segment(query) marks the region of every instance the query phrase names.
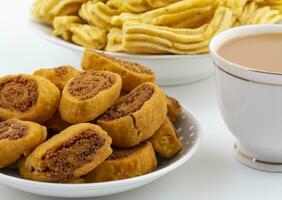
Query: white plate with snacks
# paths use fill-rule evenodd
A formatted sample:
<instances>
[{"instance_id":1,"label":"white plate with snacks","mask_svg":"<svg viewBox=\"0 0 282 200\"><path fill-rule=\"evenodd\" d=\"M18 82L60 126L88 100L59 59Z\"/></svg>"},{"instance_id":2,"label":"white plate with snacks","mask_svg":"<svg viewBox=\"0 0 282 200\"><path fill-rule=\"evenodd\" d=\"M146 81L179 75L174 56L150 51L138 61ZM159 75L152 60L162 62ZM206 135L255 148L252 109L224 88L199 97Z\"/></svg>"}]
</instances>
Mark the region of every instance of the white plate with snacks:
<instances>
[{"instance_id":1,"label":"white plate with snacks","mask_svg":"<svg viewBox=\"0 0 282 200\"><path fill-rule=\"evenodd\" d=\"M159 164L157 170L148 174L133 178L116 181L97 183L70 184L48 183L27 180L20 178L16 169L0 169L0 182L5 185L27 192L40 195L56 197L64 197L68 198L83 197L95 197L108 195L122 192L130 190L141 186L151 182L165 175L185 163L197 151L202 135L202 130L198 122L188 110L184 106L182 115L175 124L179 137L183 145L183 149L179 153L169 160L158 160Z\"/></svg>"},{"instance_id":2,"label":"white plate with snacks","mask_svg":"<svg viewBox=\"0 0 282 200\"><path fill-rule=\"evenodd\" d=\"M162 86L169 86L176 85L198 81L206 78L210 76L213 72L213 67L210 56L209 54L189 55L137 55L124 53L104 52L108 55L116 57L125 60L138 63L148 67L152 69L157 75L157 83ZM52 35L52 28L41 23L35 20L31 17L30 21L30 25L35 31L40 36L46 40L55 44L66 48L71 49L77 53L77 57L79 60L83 52L84 48L78 45L65 41L62 39ZM102 52L97 50L95 51Z\"/></svg>"}]
</instances>

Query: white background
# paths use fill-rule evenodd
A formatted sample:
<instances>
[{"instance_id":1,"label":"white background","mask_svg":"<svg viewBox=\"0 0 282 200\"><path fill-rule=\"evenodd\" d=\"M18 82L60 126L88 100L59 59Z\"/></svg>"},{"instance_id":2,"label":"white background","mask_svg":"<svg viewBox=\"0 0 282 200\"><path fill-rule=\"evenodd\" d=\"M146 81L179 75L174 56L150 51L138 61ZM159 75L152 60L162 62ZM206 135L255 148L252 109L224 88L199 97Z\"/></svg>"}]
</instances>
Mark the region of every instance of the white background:
<instances>
[{"instance_id":1,"label":"white background","mask_svg":"<svg viewBox=\"0 0 282 200\"><path fill-rule=\"evenodd\" d=\"M138 200L144 199L165 200L187 199L200 200L205 199L214 200L264 199L282 199L282 174L274 173L267 173L251 169L240 164L232 158L232 152L234 139L224 124L218 110L216 99L214 81L212 77L207 80L189 85L174 87L164 88L168 94L177 98L195 115L203 126L204 134L204 138L199 150L192 159L172 173L159 180L138 189L116 195L100 198L105 199L127 200L131 199ZM28 19L31 2L31 0L0 0L0 75L23 72L26 73L31 72L35 69L41 67L54 66L64 64L70 64L78 66L80 61L74 52L67 50L44 41L33 32L28 25ZM55 198L42 197L26 193L9 188L0 184L0 200L12 199L29 200L50 200Z\"/></svg>"}]
</instances>

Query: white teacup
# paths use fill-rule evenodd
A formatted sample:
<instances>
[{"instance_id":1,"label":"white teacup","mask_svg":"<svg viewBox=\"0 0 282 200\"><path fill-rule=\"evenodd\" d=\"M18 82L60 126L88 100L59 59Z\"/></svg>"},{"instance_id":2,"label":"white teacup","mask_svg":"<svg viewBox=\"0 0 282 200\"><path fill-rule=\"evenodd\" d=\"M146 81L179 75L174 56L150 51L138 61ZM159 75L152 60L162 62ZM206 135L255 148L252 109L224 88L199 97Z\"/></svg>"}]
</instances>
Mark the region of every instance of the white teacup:
<instances>
[{"instance_id":1,"label":"white teacup","mask_svg":"<svg viewBox=\"0 0 282 200\"><path fill-rule=\"evenodd\" d=\"M225 42L235 38L262 33L282 33L282 25L254 25L235 28L228 30L217 35L210 43L210 52L212 56L216 70L216 78L217 94L220 108L224 121L237 140L235 144L235 156L242 163L254 168L269 171L282 172L282 74L250 69L240 65L232 63L218 55L217 50Z\"/></svg>"}]
</instances>

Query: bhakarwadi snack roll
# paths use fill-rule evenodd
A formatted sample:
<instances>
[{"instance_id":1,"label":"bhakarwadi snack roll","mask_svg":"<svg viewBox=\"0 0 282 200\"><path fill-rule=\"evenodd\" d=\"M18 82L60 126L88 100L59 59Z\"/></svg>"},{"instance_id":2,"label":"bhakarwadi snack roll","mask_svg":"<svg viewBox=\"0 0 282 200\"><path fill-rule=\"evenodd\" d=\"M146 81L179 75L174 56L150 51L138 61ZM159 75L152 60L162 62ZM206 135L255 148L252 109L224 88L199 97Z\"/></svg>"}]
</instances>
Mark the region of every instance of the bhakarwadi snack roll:
<instances>
[{"instance_id":1,"label":"bhakarwadi snack roll","mask_svg":"<svg viewBox=\"0 0 282 200\"><path fill-rule=\"evenodd\" d=\"M157 161L154 150L151 143L148 141L146 141L134 147L128 149L124 149L114 148L111 156L107 158L107 160L97 167L92 171L85 175L86 181L91 183L94 182L101 182L119 180L130 178L142 175L149 173L153 171L157 168Z\"/></svg>"},{"instance_id":2,"label":"bhakarwadi snack roll","mask_svg":"<svg viewBox=\"0 0 282 200\"><path fill-rule=\"evenodd\" d=\"M106 132L96 125L87 123L81 123L69 127L60 133L54 136L39 146L26 158L25 165L28 175L25 177L34 180L49 182L68 182L84 175L91 171L105 160L112 153L111 144L111 139Z\"/></svg>"},{"instance_id":3,"label":"bhakarwadi snack roll","mask_svg":"<svg viewBox=\"0 0 282 200\"><path fill-rule=\"evenodd\" d=\"M26 156L41 143L44 142L47 136L47 132L45 127L33 122L28 121L24 121L16 119L11 119L0 122L0 168L5 167L17 161L22 155Z\"/></svg>"},{"instance_id":4,"label":"bhakarwadi snack roll","mask_svg":"<svg viewBox=\"0 0 282 200\"><path fill-rule=\"evenodd\" d=\"M114 16L119 14L120 13L113 9L112 9L102 2L96 2L88 1L82 5L80 10L79 13L80 17L82 18L91 25L104 29L108 30L111 28L112 28L111 22L111 18Z\"/></svg>"},{"instance_id":5,"label":"bhakarwadi snack roll","mask_svg":"<svg viewBox=\"0 0 282 200\"><path fill-rule=\"evenodd\" d=\"M153 71L148 68L136 63L125 61L120 60L114 57L108 56L106 54L100 53L87 49L84 52L83 57L81 63L82 68L85 70L90 70L88 69L97 70L102 70L114 72L120 74L120 75L122 79L122 89L126 91L130 91L137 87L138 86L146 82L154 82L155 80L155 75Z\"/></svg>"},{"instance_id":6,"label":"bhakarwadi snack roll","mask_svg":"<svg viewBox=\"0 0 282 200\"><path fill-rule=\"evenodd\" d=\"M174 127L170 120L167 118L160 128L158 129L150 139L150 140L153 145L155 151L161 156L166 158L170 158L173 156L182 149L182 145L180 140L178 138Z\"/></svg>"},{"instance_id":7,"label":"bhakarwadi snack roll","mask_svg":"<svg viewBox=\"0 0 282 200\"><path fill-rule=\"evenodd\" d=\"M67 41L71 41L71 38L73 34L70 30L71 26L78 24L84 24L84 22L80 17L76 16L57 16L59 17L55 17L53 21L53 30L52 34L56 36L61 37L65 40Z\"/></svg>"},{"instance_id":8,"label":"bhakarwadi snack roll","mask_svg":"<svg viewBox=\"0 0 282 200\"><path fill-rule=\"evenodd\" d=\"M50 119L55 112L59 104L60 100L60 92L58 88L49 80L39 76L33 75L19 74L21 75L8 75L0 78L0 119L4 120L12 118L37 122L39 123L43 123Z\"/></svg>"},{"instance_id":9,"label":"bhakarwadi snack roll","mask_svg":"<svg viewBox=\"0 0 282 200\"><path fill-rule=\"evenodd\" d=\"M57 133L62 131L66 128L72 125L72 124L69 123L63 120L59 111L59 108L52 117L46 122L44 124L48 130L49 133L50 129L53 133Z\"/></svg>"},{"instance_id":10,"label":"bhakarwadi snack roll","mask_svg":"<svg viewBox=\"0 0 282 200\"><path fill-rule=\"evenodd\" d=\"M36 70L33 74L36 75L41 76L49 80L53 83L62 91L67 81L73 77L79 74L80 72L73 67L69 65L64 65L66 66L62 66L53 68L44 68Z\"/></svg>"},{"instance_id":11,"label":"bhakarwadi snack roll","mask_svg":"<svg viewBox=\"0 0 282 200\"><path fill-rule=\"evenodd\" d=\"M85 24L77 24L70 26L70 31L72 34L71 41L79 45L87 48L102 49L105 47L107 40L107 33L105 29L97 28L99 27L92 26Z\"/></svg>"},{"instance_id":12,"label":"bhakarwadi snack roll","mask_svg":"<svg viewBox=\"0 0 282 200\"><path fill-rule=\"evenodd\" d=\"M58 16L71 15L77 15L82 3L86 2L88 0L37 0L34 2L33 9L33 13L36 18L42 22L47 24L52 25L53 19Z\"/></svg>"},{"instance_id":13,"label":"bhakarwadi snack roll","mask_svg":"<svg viewBox=\"0 0 282 200\"><path fill-rule=\"evenodd\" d=\"M182 108L179 102L174 98L166 95L167 105L168 112L167 113L168 118L172 121L175 121L180 117L182 112Z\"/></svg>"},{"instance_id":14,"label":"bhakarwadi snack roll","mask_svg":"<svg viewBox=\"0 0 282 200\"><path fill-rule=\"evenodd\" d=\"M148 11L154 9L166 6L173 3L180 1L181 0L138 0L140 1L132 0L108 0L106 4L110 7L117 10L121 13L123 12L132 13L143 13Z\"/></svg>"},{"instance_id":15,"label":"bhakarwadi snack roll","mask_svg":"<svg viewBox=\"0 0 282 200\"><path fill-rule=\"evenodd\" d=\"M105 130L106 130L113 141L113 144L119 147L131 147L137 145L141 142L151 137L158 128L159 128L166 118L167 112L167 106L164 94L162 90L154 83L147 82L139 86L133 90L128 94L117 100L114 105L107 110L98 120L98 124Z\"/></svg>"},{"instance_id":16,"label":"bhakarwadi snack roll","mask_svg":"<svg viewBox=\"0 0 282 200\"><path fill-rule=\"evenodd\" d=\"M112 106L119 96L121 90L122 82L121 78L118 74L110 72L104 71L98 71L88 70L76 76L68 81L62 93L62 96L59 108L63 120L73 124L78 123L85 122L93 120L103 113L111 106Z\"/></svg>"},{"instance_id":17,"label":"bhakarwadi snack roll","mask_svg":"<svg viewBox=\"0 0 282 200\"><path fill-rule=\"evenodd\" d=\"M223 7L219 7L216 11L212 19L207 26L205 25L196 29L180 29L157 26L135 22L128 22L123 25L123 45L125 49L129 52L136 53L146 53L150 54L155 53L163 53L186 54L195 54L204 53L208 52L208 46L210 41L212 37L221 32L227 29L232 27L232 21L233 17L232 12L230 9ZM183 32L189 33L194 33L193 35L183 34ZM161 35L163 37L158 37Z\"/></svg>"}]
</instances>

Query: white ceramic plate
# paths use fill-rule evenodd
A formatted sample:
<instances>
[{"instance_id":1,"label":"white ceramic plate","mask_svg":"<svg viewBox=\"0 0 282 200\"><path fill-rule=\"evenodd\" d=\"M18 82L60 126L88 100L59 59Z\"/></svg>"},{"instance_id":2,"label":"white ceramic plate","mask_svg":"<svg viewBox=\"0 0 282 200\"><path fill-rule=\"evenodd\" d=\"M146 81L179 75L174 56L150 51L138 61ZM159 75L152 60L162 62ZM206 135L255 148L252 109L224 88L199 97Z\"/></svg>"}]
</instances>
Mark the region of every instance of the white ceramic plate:
<instances>
[{"instance_id":1,"label":"white ceramic plate","mask_svg":"<svg viewBox=\"0 0 282 200\"><path fill-rule=\"evenodd\" d=\"M209 54L191 55L138 55L122 53L104 52L109 55L117 57L121 59L139 63L149 67L157 74L157 83L163 86L175 85L193 82L204 79L210 76L213 71L213 67L210 56ZM48 41L60 46L71 49L77 52L77 59L80 59L83 52L84 48L75 44L65 41L59 38L52 35L52 28L48 26L42 24L35 20L31 16L30 23L31 28L35 30L40 36Z\"/></svg>"},{"instance_id":2,"label":"white ceramic plate","mask_svg":"<svg viewBox=\"0 0 282 200\"><path fill-rule=\"evenodd\" d=\"M183 112L181 118L176 123L176 129L183 146L183 150L169 160L164 160L158 159L158 169L155 171L146 175L118 181L114 181L99 183L77 184L66 184L48 183L26 180L19 177L17 170L9 169L4 169L0 170L0 183L24 191L35 194L47 196L72 198L79 197L93 197L109 195L126 191L139 187L155 180L174 170L188 160L197 151L202 135L202 131L200 126L196 119L183 106Z\"/></svg>"}]
</instances>

